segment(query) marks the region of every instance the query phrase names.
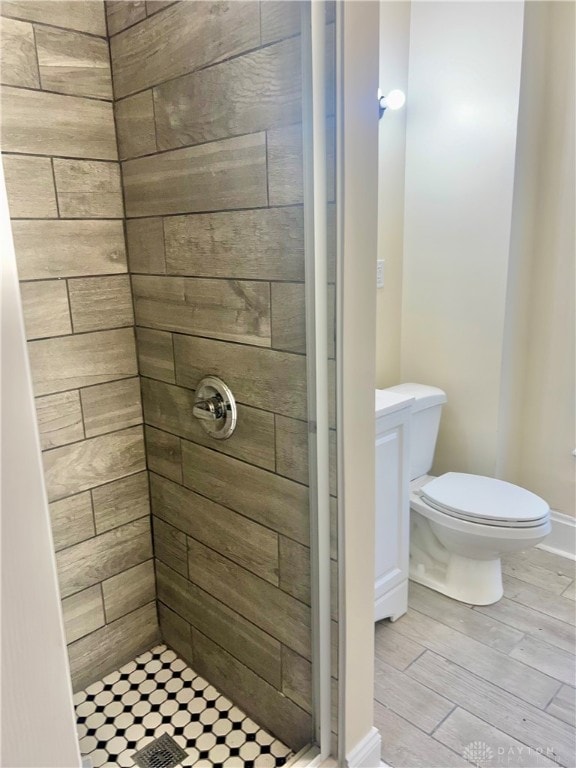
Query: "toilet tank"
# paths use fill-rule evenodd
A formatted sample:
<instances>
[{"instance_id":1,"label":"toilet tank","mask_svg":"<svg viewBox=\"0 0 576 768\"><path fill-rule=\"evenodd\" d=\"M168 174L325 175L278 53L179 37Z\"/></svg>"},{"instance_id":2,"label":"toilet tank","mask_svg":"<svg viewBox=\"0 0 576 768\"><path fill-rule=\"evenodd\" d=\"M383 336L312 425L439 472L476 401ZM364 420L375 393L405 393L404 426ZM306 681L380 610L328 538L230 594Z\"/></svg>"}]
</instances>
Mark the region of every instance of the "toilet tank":
<instances>
[{"instance_id":1,"label":"toilet tank","mask_svg":"<svg viewBox=\"0 0 576 768\"><path fill-rule=\"evenodd\" d=\"M388 388L389 391L409 396L414 398L411 412L410 429L410 481L428 473L432 466L440 421L442 405L448 400L444 391L436 387L412 383L405 383Z\"/></svg>"}]
</instances>

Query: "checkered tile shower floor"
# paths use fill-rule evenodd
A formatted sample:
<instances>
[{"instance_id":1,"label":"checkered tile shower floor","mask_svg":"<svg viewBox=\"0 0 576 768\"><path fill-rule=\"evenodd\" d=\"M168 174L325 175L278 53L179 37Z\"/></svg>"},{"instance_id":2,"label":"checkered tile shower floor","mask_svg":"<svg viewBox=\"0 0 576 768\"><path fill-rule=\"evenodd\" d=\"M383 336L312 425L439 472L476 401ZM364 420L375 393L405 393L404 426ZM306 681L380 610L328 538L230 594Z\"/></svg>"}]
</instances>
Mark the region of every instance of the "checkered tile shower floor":
<instances>
[{"instance_id":1,"label":"checkered tile shower floor","mask_svg":"<svg viewBox=\"0 0 576 768\"><path fill-rule=\"evenodd\" d=\"M263 730L232 703L193 671L171 650L161 644L74 696L80 747L83 757L88 757L95 768L102 766L136 766L133 755L163 734L169 734L188 755L179 765L200 768L273 768L284 765L292 756L290 749Z\"/></svg>"}]
</instances>

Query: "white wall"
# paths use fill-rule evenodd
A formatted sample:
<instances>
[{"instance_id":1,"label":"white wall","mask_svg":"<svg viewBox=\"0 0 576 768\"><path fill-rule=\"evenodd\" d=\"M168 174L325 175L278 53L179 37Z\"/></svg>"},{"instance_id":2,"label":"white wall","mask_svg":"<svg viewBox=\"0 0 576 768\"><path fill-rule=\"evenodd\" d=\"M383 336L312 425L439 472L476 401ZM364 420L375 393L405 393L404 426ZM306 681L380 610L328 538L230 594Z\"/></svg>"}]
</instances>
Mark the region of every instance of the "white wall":
<instances>
[{"instance_id":1,"label":"white wall","mask_svg":"<svg viewBox=\"0 0 576 768\"><path fill-rule=\"evenodd\" d=\"M337 158L339 218L338 329L338 470L340 597L340 730L340 765L373 766L378 764L380 741L373 725L374 628L374 559L373 555L375 488L374 459L375 433L374 402L376 309L374 285L377 243L377 200L378 106L376 96L378 83L379 3L360 1L339 4L343 22L341 45L341 63L337 134L339 152Z\"/></svg>"},{"instance_id":2,"label":"white wall","mask_svg":"<svg viewBox=\"0 0 576 768\"><path fill-rule=\"evenodd\" d=\"M400 344L400 334L402 303L402 282L405 156L407 108L386 112L379 124L378 258L384 261L384 287L377 290L376 383L376 387L381 388L398 383L400 376L401 349ZM410 17L411 3L407 0L387 0L380 3L380 71L379 84L384 94L397 87L406 93L410 105L410 96L408 92L408 61L410 37Z\"/></svg>"},{"instance_id":3,"label":"white wall","mask_svg":"<svg viewBox=\"0 0 576 768\"><path fill-rule=\"evenodd\" d=\"M576 362L575 319L575 136L575 4L566 2L531 2L526 4L526 32L522 100L528 121L539 123L537 151L519 156L517 166L526 175L531 174L536 187L532 208L527 208L515 223L522 233L527 231L525 256L530 265L529 287L526 304L523 366L515 386L517 409L516 449L517 463L510 479L543 496L555 510L576 516L576 484L575 461L572 452L576 446L575 379ZM539 56L545 65L536 73L531 62Z\"/></svg>"},{"instance_id":4,"label":"white wall","mask_svg":"<svg viewBox=\"0 0 576 768\"><path fill-rule=\"evenodd\" d=\"M522 41L523 2L413 2L411 14L404 243L401 380L434 384L446 390L450 401L444 411L435 464L435 472L452 470L494 475L496 470L502 357L512 209Z\"/></svg>"},{"instance_id":5,"label":"white wall","mask_svg":"<svg viewBox=\"0 0 576 768\"><path fill-rule=\"evenodd\" d=\"M80 765L67 654L63 628L48 508L44 485L39 441L28 361L18 282L2 168L0 162L0 201L2 369L2 424L1 569L2 642L1 649L1 729L0 764L6 768L67 768Z\"/></svg>"}]
</instances>

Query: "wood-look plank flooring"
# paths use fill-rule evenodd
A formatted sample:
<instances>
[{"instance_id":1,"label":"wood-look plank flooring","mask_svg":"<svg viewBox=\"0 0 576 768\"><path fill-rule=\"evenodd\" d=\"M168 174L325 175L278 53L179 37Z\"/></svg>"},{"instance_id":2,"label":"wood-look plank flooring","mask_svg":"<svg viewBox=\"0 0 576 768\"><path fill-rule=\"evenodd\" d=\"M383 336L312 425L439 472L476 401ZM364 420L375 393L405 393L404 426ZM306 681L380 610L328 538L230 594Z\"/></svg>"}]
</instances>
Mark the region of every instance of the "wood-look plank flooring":
<instances>
[{"instance_id":1,"label":"wood-look plank flooring","mask_svg":"<svg viewBox=\"0 0 576 768\"><path fill-rule=\"evenodd\" d=\"M508 768L539 768L556 765L574 768L576 751L575 705L576 613L573 596L576 565L571 561L538 549L507 557L503 563L504 597L493 606L468 606L410 581L409 612L396 622L380 621L375 627L375 723L382 733L382 760L394 768L444 768L469 765L504 766Z\"/></svg>"}]
</instances>

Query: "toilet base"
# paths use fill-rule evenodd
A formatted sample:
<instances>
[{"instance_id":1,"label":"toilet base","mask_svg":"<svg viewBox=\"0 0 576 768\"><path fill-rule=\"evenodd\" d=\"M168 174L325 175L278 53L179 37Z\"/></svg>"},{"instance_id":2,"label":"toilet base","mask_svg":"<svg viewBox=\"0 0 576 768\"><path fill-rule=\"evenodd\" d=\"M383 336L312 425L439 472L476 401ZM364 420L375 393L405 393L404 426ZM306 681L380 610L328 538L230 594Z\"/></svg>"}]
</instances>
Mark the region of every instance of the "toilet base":
<instances>
[{"instance_id":1,"label":"toilet base","mask_svg":"<svg viewBox=\"0 0 576 768\"><path fill-rule=\"evenodd\" d=\"M501 564L500 558L478 560L450 552L437 537L428 521L420 515L412 513L411 521L410 561L409 578L414 581L459 601L473 605L487 605L497 602L503 595Z\"/></svg>"},{"instance_id":2,"label":"toilet base","mask_svg":"<svg viewBox=\"0 0 576 768\"><path fill-rule=\"evenodd\" d=\"M461 602L473 605L490 605L500 600L503 595L503 591L500 559L488 561L484 560L475 560L451 554L446 568L440 569L430 568L421 563L413 563L411 557L409 576L410 580L414 581Z\"/></svg>"}]
</instances>

